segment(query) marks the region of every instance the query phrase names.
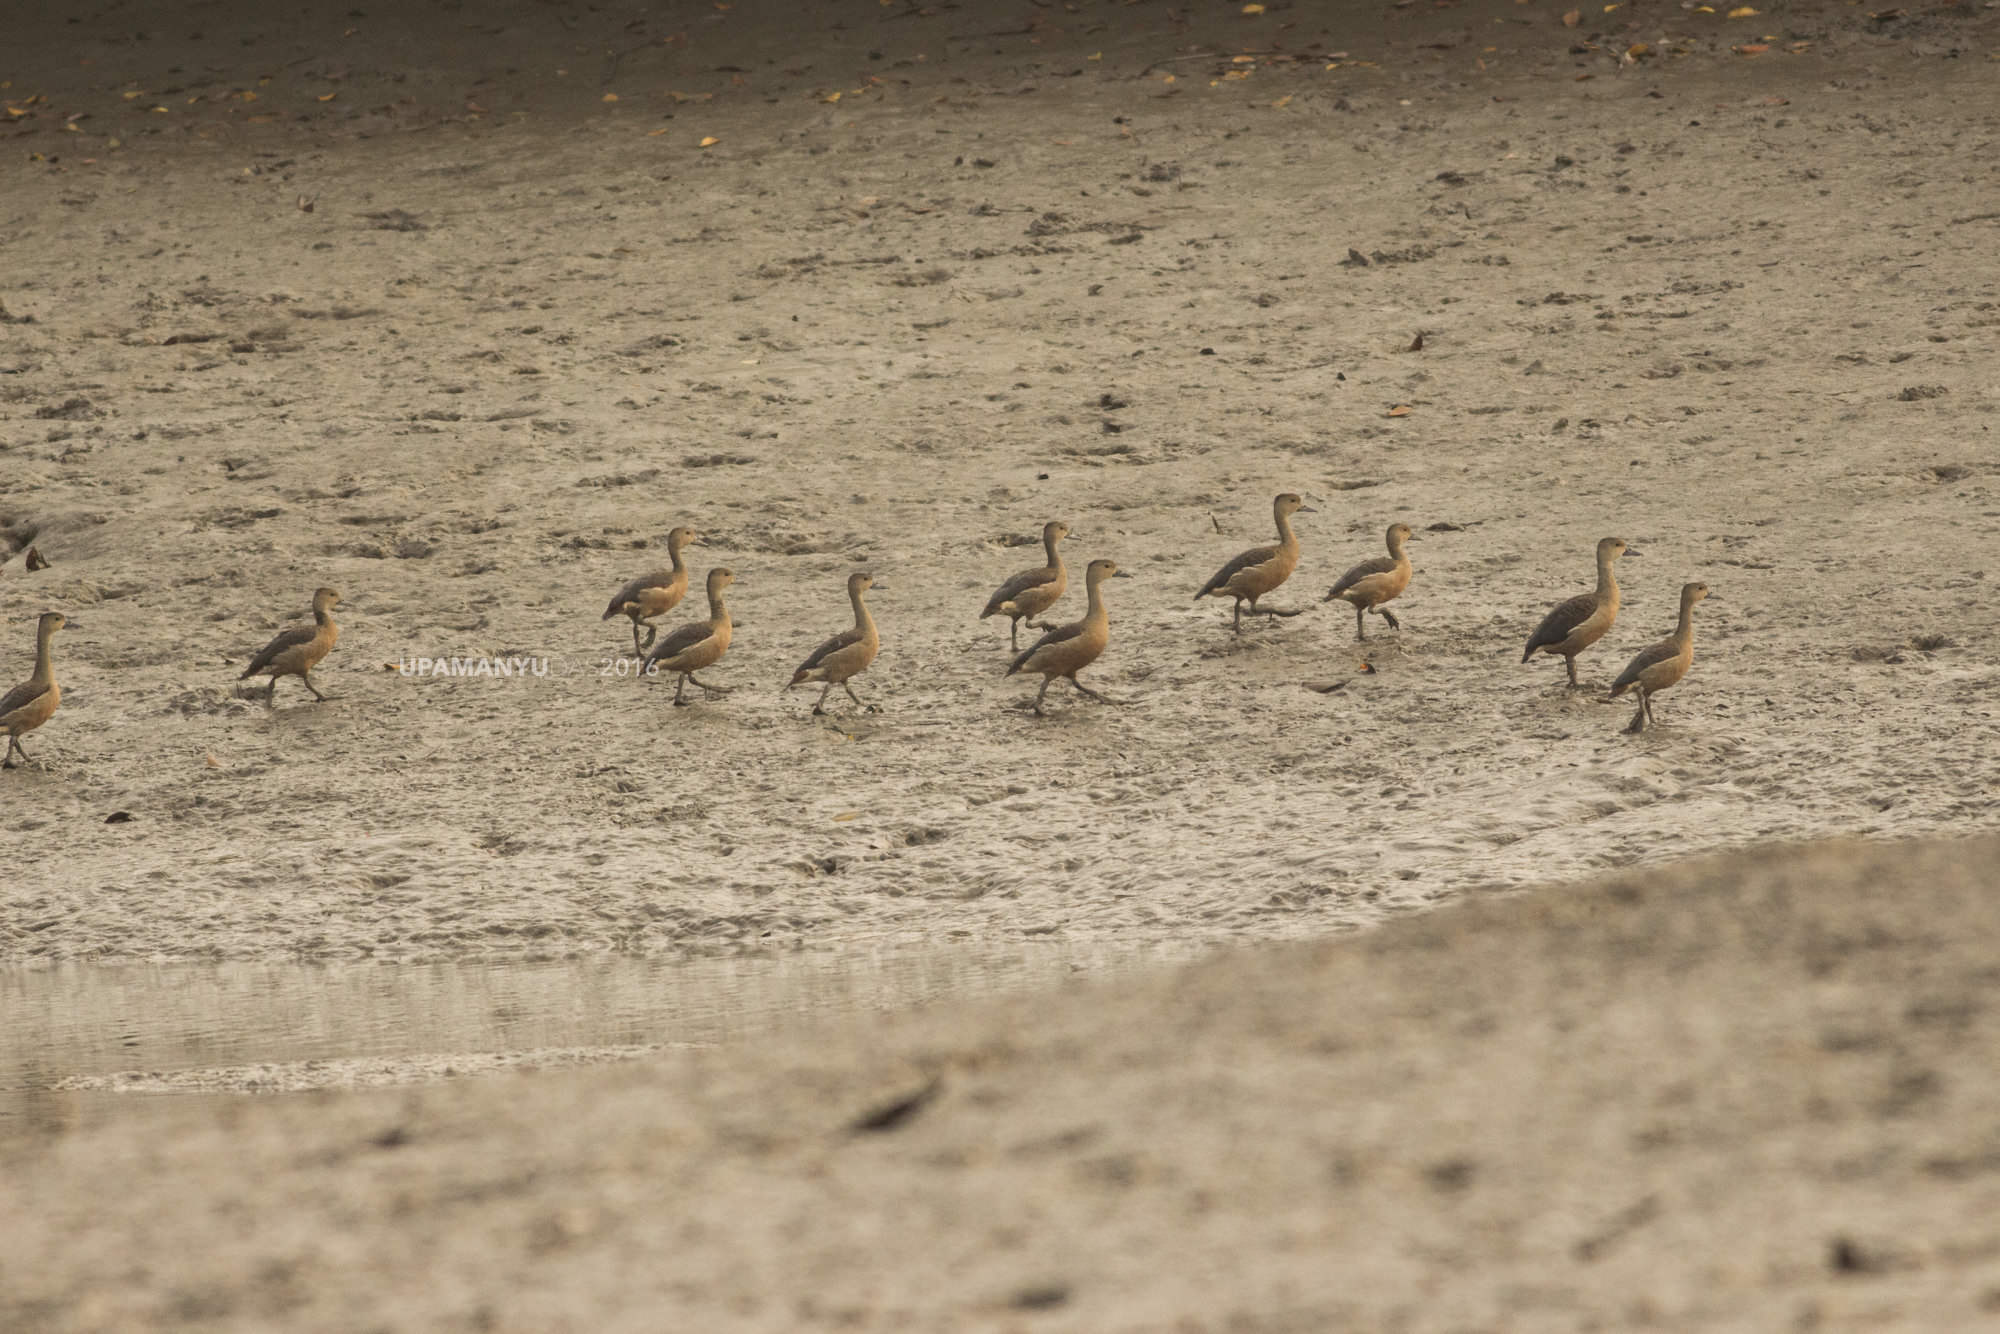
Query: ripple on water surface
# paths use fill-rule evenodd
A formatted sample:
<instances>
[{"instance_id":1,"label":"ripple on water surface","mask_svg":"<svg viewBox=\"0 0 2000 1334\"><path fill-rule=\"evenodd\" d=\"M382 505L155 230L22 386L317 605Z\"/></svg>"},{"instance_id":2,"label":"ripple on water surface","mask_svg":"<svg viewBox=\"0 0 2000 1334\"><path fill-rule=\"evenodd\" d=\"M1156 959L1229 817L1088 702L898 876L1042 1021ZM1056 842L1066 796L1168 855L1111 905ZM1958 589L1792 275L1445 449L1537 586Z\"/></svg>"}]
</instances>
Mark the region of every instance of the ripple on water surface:
<instances>
[{"instance_id":1,"label":"ripple on water surface","mask_svg":"<svg viewBox=\"0 0 2000 1334\"><path fill-rule=\"evenodd\" d=\"M610 955L540 962L466 962L424 965L311 965L232 963L209 965L79 965L0 971L0 1138L46 1135L140 1109L152 1100L120 1095L172 1093L214 1096L417 1082L449 1076L630 1058L666 1047L724 1043L847 1014L900 1009L944 998L1034 989L1177 956L1046 942L1003 948L900 946L845 952L689 960Z\"/></svg>"}]
</instances>

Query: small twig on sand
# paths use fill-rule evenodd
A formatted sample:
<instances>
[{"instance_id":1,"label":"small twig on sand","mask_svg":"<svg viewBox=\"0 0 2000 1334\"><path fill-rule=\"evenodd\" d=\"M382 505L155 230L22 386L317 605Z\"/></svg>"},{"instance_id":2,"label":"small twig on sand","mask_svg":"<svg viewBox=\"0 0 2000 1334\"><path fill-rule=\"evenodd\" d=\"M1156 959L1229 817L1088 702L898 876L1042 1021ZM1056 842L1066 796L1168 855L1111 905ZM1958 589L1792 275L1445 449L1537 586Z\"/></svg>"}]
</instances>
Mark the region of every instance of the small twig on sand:
<instances>
[{"instance_id":1,"label":"small twig on sand","mask_svg":"<svg viewBox=\"0 0 2000 1334\"><path fill-rule=\"evenodd\" d=\"M1337 364L1338 358L1329 358L1299 366L1275 371L1263 370L1254 370L1238 367L1244 374L1261 376L1269 378L1288 375L1310 370L1328 367Z\"/></svg>"},{"instance_id":2,"label":"small twig on sand","mask_svg":"<svg viewBox=\"0 0 2000 1334\"><path fill-rule=\"evenodd\" d=\"M1275 50L1267 51L1237 52L1227 52L1219 51L1162 58L1150 63L1139 71L1142 76L1163 65L1208 59L1232 60L1237 55L1262 57L1283 56L1292 57L1295 53Z\"/></svg>"}]
</instances>

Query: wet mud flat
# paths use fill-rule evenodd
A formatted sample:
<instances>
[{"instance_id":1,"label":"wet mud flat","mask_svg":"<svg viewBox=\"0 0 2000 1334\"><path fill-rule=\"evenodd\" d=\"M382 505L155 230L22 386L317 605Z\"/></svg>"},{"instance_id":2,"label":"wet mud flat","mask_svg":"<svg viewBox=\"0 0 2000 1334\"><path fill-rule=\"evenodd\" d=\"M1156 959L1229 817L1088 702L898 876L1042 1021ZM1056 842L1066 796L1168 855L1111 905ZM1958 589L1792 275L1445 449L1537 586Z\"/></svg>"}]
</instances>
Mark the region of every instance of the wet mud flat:
<instances>
[{"instance_id":1,"label":"wet mud flat","mask_svg":"<svg viewBox=\"0 0 2000 1334\"><path fill-rule=\"evenodd\" d=\"M809 35L765 5L615 35L548 5L387 27L334 14L283 26L231 9L201 31L130 34L36 19L20 42L49 87L7 127L12 179L0 242L19 264L0 332L4 670L24 674L22 624L55 605L65 702L5 794L27 856L0 887L0 960L451 960L627 952L687 957L912 941L1230 942L1346 931L1479 892L1767 838L1943 833L1992 823L1986 771L2000 641L1992 592L1995 270L1989 9L1959 5L1885 21L1811 5L1741 19L1646 5L1577 19L1534 5L1184 16L1143 4L988 27L965 10L816 9ZM982 604L1052 516L1071 522L1070 559L1118 558L1110 649L1089 674L1121 707L1066 700L1037 721ZM706 532L692 563L732 567L736 641L715 675L736 693L681 710L627 674L629 635L601 607L682 522ZM1193 588L1268 529L1277 491L1306 494L1300 568L1273 604L1314 611L1233 635ZM846 619L842 581L873 570L883 654L856 687L884 712L811 720L791 668ZM1546 608L1589 585L1591 547L1626 537L1623 616L1565 694L1556 664L1514 661ZM274 709L240 693L235 673L325 583L346 597L320 705L287 681ZM1600 694L1628 655L1668 632L1682 582L1706 580L1694 670L1637 740ZM1346 607L1316 600L1399 519L1418 530L1402 628L1357 644ZM402 673L421 657L545 664L507 677Z\"/></svg>"}]
</instances>

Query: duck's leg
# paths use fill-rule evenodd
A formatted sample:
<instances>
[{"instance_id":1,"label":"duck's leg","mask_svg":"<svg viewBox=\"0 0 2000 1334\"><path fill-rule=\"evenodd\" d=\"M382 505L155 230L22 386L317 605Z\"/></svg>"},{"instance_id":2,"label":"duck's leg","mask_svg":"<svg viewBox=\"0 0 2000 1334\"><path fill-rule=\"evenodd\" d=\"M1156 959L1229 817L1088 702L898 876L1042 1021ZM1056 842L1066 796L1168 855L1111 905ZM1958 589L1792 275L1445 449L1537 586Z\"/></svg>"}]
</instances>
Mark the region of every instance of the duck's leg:
<instances>
[{"instance_id":1,"label":"duck's leg","mask_svg":"<svg viewBox=\"0 0 2000 1334\"><path fill-rule=\"evenodd\" d=\"M1365 628L1365 608L1356 603L1357 625L1357 638L1363 640L1367 639Z\"/></svg>"},{"instance_id":2,"label":"duck's leg","mask_svg":"<svg viewBox=\"0 0 2000 1334\"><path fill-rule=\"evenodd\" d=\"M1119 702L1080 682L1074 675L1068 678L1075 689L1082 694L1101 703L1114 704Z\"/></svg>"},{"instance_id":3,"label":"duck's leg","mask_svg":"<svg viewBox=\"0 0 2000 1334\"><path fill-rule=\"evenodd\" d=\"M1012 616L1010 620L1010 647L1014 650L1018 650L1018 632L1020 620L1020 616Z\"/></svg>"},{"instance_id":4,"label":"duck's leg","mask_svg":"<svg viewBox=\"0 0 2000 1334\"><path fill-rule=\"evenodd\" d=\"M1243 599L1239 597L1235 600L1232 624L1232 632L1240 635Z\"/></svg>"},{"instance_id":5,"label":"duck's leg","mask_svg":"<svg viewBox=\"0 0 2000 1334\"><path fill-rule=\"evenodd\" d=\"M646 646L641 643L640 632L640 620L636 617L632 617L631 624L635 649L635 656L642 656Z\"/></svg>"},{"instance_id":6,"label":"duck's leg","mask_svg":"<svg viewBox=\"0 0 2000 1334\"><path fill-rule=\"evenodd\" d=\"M303 672L301 676L302 681L318 701L324 701L328 698L318 691L311 681L309 672Z\"/></svg>"},{"instance_id":7,"label":"duck's leg","mask_svg":"<svg viewBox=\"0 0 2000 1334\"><path fill-rule=\"evenodd\" d=\"M672 703L676 706L682 706L690 703L684 699L684 690L689 674L683 672L677 681L676 690Z\"/></svg>"},{"instance_id":8,"label":"duck's leg","mask_svg":"<svg viewBox=\"0 0 2000 1334\"><path fill-rule=\"evenodd\" d=\"M702 681L691 672L685 674L687 679L697 685L707 694L726 694L731 692L735 687L713 685Z\"/></svg>"},{"instance_id":9,"label":"duck's leg","mask_svg":"<svg viewBox=\"0 0 2000 1334\"><path fill-rule=\"evenodd\" d=\"M1569 688L1575 688L1579 686L1575 665L1575 656L1571 654L1564 657L1567 673Z\"/></svg>"},{"instance_id":10,"label":"duck's leg","mask_svg":"<svg viewBox=\"0 0 2000 1334\"><path fill-rule=\"evenodd\" d=\"M1388 622L1392 629L1400 630L1400 622L1393 612L1385 608L1377 608L1378 613Z\"/></svg>"},{"instance_id":11,"label":"duck's leg","mask_svg":"<svg viewBox=\"0 0 2000 1334\"><path fill-rule=\"evenodd\" d=\"M842 681L842 686L851 699L866 712L873 713L881 711L878 706L865 703L853 690L850 682Z\"/></svg>"},{"instance_id":12,"label":"duck's leg","mask_svg":"<svg viewBox=\"0 0 2000 1334\"><path fill-rule=\"evenodd\" d=\"M1631 722L1626 729L1627 733L1638 734L1644 731L1649 720L1646 704L1646 693L1643 687L1639 688L1639 705Z\"/></svg>"},{"instance_id":13,"label":"duck's leg","mask_svg":"<svg viewBox=\"0 0 2000 1334\"><path fill-rule=\"evenodd\" d=\"M1044 697L1054 677L1050 676L1045 676L1041 687L1035 699L1033 711L1036 716L1046 716L1042 706Z\"/></svg>"},{"instance_id":14,"label":"duck's leg","mask_svg":"<svg viewBox=\"0 0 2000 1334\"><path fill-rule=\"evenodd\" d=\"M828 681L824 684L821 696L817 700L812 712L816 717L825 713L824 706L827 696L834 682Z\"/></svg>"}]
</instances>

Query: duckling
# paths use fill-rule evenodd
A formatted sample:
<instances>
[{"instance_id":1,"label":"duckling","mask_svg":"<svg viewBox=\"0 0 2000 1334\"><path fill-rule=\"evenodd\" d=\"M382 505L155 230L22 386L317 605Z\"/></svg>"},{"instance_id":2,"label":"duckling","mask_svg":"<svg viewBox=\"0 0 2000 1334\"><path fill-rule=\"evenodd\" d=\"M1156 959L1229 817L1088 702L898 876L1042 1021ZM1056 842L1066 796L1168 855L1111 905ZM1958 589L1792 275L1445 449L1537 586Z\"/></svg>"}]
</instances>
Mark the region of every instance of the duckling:
<instances>
[{"instance_id":1,"label":"duckling","mask_svg":"<svg viewBox=\"0 0 2000 1334\"><path fill-rule=\"evenodd\" d=\"M681 526L671 530L666 539L671 568L642 575L625 584L612 598L602 618L607 621L622 613L631 618L636 655L643 655L658 636L653 620L671 610L682 601L688 588L689 576L682 554L685 547L700 542L700 534L691 527ZM639 631L642 623L648 631L642 644Z\"/></svg>"},{"instance_id":2,"label":"duckling","mask_svg":"<svg viewBox=\"0 0 2000 1334\"><path fill-rule=\"evenodd\" d=\"M274 703L277 679L288 674L298 676L318 702L327 699L311 681L310 671L329 654L337 642L339 629L332 617L332 610L343 598L332 588L320 587L314 594L312 605L314 624L313 628L295 627L281 632L262 649L239 676L239 681L260 674L269 674L270 683L266 698L267 705Z\"/></svg>"},{"instance_id":3,"label":"duckling","mask_svg":"<svg viewBox=\"0 0 2000 1334\"><path fill-rule=\"evenodd\" d=\"M1274 497L1273 510L1279 543L1245 551L1219 570L1194 597L1197 601L1206 596L1230 596L1235 599L1231 630L1240 634L1243 605L1247 600L1252 613L1287 617L1299 615L1299 611L1258 608L1258 600L1283 584L1293 571L1299 559L1300 547L1289 521L1291 514L1316 512L1305 504L1298 494L1286 492Z\"/></svg>"},{"instance_id":4,"label":"duckling","mask_svg":"<svg viewBox=\"0 0 2000 1334\"><path fill-rule=\"evenodd\" d=\"M1059 677L1068 679L1077 691L1100 702L1115 702L1077 680L1076 674L1099 657L1108 643L1108 616L1101 587L1106 578L1130 578L1110 559L1091 560L1086 569L1087 611L1081 620L1048 630L1038 641L1014 659L1005 676L1027 671L1043 674L1044 680L1034 702L1033 711L1037 716L1045 716L1042 706L1049 685Z\"/></svg>"},{"instance_id":5,"label":"duckling","mask_svg":"<svg viewBox=\"0 0 2000 1334\"><path fill-rule=\"evenodd\" d=\"M1613 563L1628 550L1625 542L1616 537L1604 537L1596 546L1597 585L1594 591L1569 598L1551 610L1528 639L1522 662L1527 663L1538 651L1563 656L1571 689L1578 685L1574 658L1601 638L1613 626L1620 607L1620 591L1612 569Z\"/></svg>"},{"instance_id":6,"label":"duckling","mask_svg":"<svg viewBox=\"0 0 2000 1334\"><path fill-rule=\"evenodd\" d=\"M831 637L819 645L798 668L784 690L806 681L821 681L825 684L812 712L815 716L824 714L824 702L833 686L838 683L860 707L869 712L879 712L876 706L864 704L851 688L851 678L867 669L877 655L880 643L877 628L862 596L875 582L871 573L857 572L849 576L847 587L855 622L853 628Z\"/></svg>"},{"instance_id":7,"label":"duckling","mask_svg":"<svg viewBox=\"0 0 2000 1334\"><path fill-rule=\"evenodd\" d=\"M656 670L680 673L673 702L677 706L693 703L684 699L684 686L691 681L708 694L725 694L734 688L703 683L694 673L719 661L730 645L734 627L722 591L735 579L732 570L719 567L710 570L705 581L710 613L708 620L679 627L649 651L642 665L638 679L647 680Z\"/></svg>"},{"instance_id":8,"label":"duckling","mask_svg":"<svg viewBox=\"0 0 2000 1334\"><path fill-rule=\"evenodd\" d=\"M1343 599L1355 607L1357 618L1357 638L1366 640L1365 613L1372 608L1395 629L1401 629L1397 617L1383 605L1406 590L1412 575L1412 566L1403 546L1414 537L1411 528L1400 522L1389 526L1386 537L1389 556L1365 561L1350 568L1329 591L1325 600Z\"/></svg>"},{"instance_id":9,"label":"duckling","mask_svg":"<svg viewBox=\"0 0 2000 1334\"><path fill-rule=\"evenodd\" d=\"M1672 635L1635 655L1613 683L1609 696L1615 699L1633 688L1638 691L1639 708L1626 732L1638 733L1652 724L1651 696L1680 682L1690 669L1693 655L1692 615L1694 606L1710 594L1706 583L1689 582L1682 589L1678 624Z\"/></svg>"},{"instance_id":10,"label":"duckling","mask_svg":"<svg viewBox=\"0 0 2000 1334\"><path fill-rule=\"evenodd\" d=\"M1046 628L1036 625L1034 618L1051 608L1067 589L1067 573L1057 545L1071 530L1062 521L1052 521L1043 526L1043 543L1047 560L1046 566L1016 574L996 590L980 614L982 620L998 614L1010 616L1010 647L1018 651L1018 627L1024 618L1032 628Z\"/></svg>"},{"instance_id":11,"label":"duckling","mask_svg":"<svg viewBox=\"0 0 2000 1334\"><path fill-rule=\"evenodd\" d=\"M16 768L14 756L18 753L23 761L29 758L18 740L22 735L40 726L53 716L60 704L61 692L52 669L52 638L67 623L61 613L47 612L38 617L35 664L29 679L0 698L0 730L6 733L8 744L1 767Z\"/></svg>"}]
</instances>

